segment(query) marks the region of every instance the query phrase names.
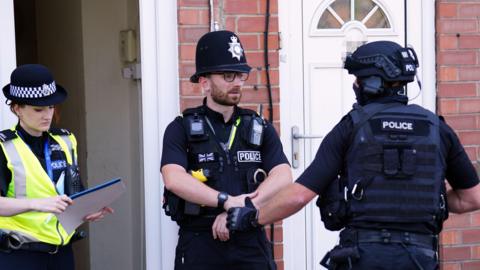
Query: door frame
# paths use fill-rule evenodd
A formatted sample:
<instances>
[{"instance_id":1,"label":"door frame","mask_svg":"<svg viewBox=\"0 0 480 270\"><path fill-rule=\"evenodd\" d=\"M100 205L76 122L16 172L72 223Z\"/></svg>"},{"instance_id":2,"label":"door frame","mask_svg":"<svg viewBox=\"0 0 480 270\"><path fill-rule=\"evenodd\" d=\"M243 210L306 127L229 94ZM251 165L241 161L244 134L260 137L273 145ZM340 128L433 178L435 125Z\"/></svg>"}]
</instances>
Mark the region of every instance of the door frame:
<instances>
[{"instance_id":1,"label":"door frame","mask_svg":"<svg viewBox=\"0 0 480 270\"><path fill-rule=\"evenodd\" d=\"M167 1L145 0L139 0L142 85L142 127L144 195L145 227L145 258L146 269L173 269L174 255L177 238L177 225L164 215L161 207L163 190L163 183L160 172L160 162L162 150L163 134L166 127L179 113L178 53L177 16L177 0Z\"/></svg>"},{"instance_id":2,"label":"door frame","mask_svg":"<svg viewBox=\"0 0 480 270\"><path fill-rule=\"evenodd\" d=\"M303 107L298 104L303 104L303 56L303 46L302 11L302 1L278 0L279 12L280 50L279 54L280 62L280 103L281 139L285 152L291 163L291 127L296 125L303 131L305 125L304 120ZM421 34L415 35L408 33L408 29L419 28L411 20L407 22L408 43L413 45L418 53L420 62L419 75L422 82L422 94L413 102L421 104L428 109L435 112L436 108L436 99L435 40L435 0L422 1L421 10L414 10L408 2L417 0L407 0L407 14L421 17ZM302 265L307 266L306 255L303 251L308 242L314 239L306 239L306 231L305 226L306 214L304 208L296 214L284 220L283 225L284 261L285 269L297 269Z\"/></svg>"},{"instance_id":3,"label":"door frame","mask_svg":"<svg viewBox=\"0 0 480 270\"><path fill-rule=\"evenodd\" d=\"M13 0L8 1L0 1L0 29L2 29L2 42L0 42L0 86L2 87L10 82L10 75L16 66L16 50L15 37L14 14L14 9ZM9 106L0 106L0 130L11 128L16 123L17 119L10 111ZM0 96L0 104L5 104L5 98L2 93Z\"/></svg>"}]
</instances>

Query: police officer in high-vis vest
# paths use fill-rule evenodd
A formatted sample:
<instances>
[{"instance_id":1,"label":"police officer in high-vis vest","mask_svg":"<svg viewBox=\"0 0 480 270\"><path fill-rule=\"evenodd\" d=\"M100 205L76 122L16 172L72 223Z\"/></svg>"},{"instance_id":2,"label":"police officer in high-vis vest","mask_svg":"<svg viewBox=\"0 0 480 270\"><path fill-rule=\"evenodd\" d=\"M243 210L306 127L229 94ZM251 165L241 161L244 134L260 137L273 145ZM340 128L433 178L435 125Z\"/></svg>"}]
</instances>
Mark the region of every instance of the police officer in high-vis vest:
<instances>
[{"instance_id":1,"label":"police officer in high-vis vest","mask_svg":"<svg viewBox=\"0 0 480 270\"><path fill-rule=\"evenodd\" d=\"M36 64L18 66L11 74L11 82L2 89L12 112L20 119L14 128L0 131L0 270L17 270L21 269L36 270L74 270L74 260L71 245L72 238L76 237L75 232L67 233L59 222L55 215L63 212L73 202L68 196L83 189L78 173L77 158L77 142L73 134L66 130L51 127L55 106L64 101L67 96L66 90L55 82L51 73L46 67ZM84 217L86 221L96 221L113 210L108 207Z\"/></svg>"},{"instance_id":2,"label":"police officer in high-vis vest","mask_svg":"<svg viewBox=\"0 0 480 270\"><path fill-rule=\"evenodd\" d=\"M329 269L342 269L429 270L438 269L438 235L449 212L462 213L480 209L480 188L478 176L459 140L452 129L445 123L443 118L417 105L409 105L404 86L414 80L419 63L413 48L404 48L396 43L388 41L376 41L361 46L345 59L345 69L356 77L353 87L357 100L353 108L330 132L323 141L314 160L297 181L286 188L270 203L258 210L252 207L230 208L228 225L231 230L244 230L284 218L298 211L318 194L317 205L326 228L330 230L341 230L339 243L324 258L320 263ZM444 179L448 181L451 188L447 190Z\"/></svg>"},{"instance_id":3,"label":"police officer in high-vis vest","mask_svg":"<svg viewBox=\"0 0 480 270\"><path fill-rule=\"evenodd\" d=\"M254 111L238 107L242 94L242 87L247 79L251 68L247 64L244 49L237 35L229 31L217 31L205 34L198 42L196 50L196 73L189 79L194 83L198 83L206 96L201 106L184 110L183 115L171 122L165 131L161 167L165 187L164 206L165 212L180 226L178 243L176 248L175 269L201 270L276 269L264 230L259 227L250 231L231 234L226 227L226 210L234 206L243 206L245 197L250 196L257 207L261 206L284 186L292 180L289 164L284 154L280 140L273 127Z\"/></svg>"}]
</instances>

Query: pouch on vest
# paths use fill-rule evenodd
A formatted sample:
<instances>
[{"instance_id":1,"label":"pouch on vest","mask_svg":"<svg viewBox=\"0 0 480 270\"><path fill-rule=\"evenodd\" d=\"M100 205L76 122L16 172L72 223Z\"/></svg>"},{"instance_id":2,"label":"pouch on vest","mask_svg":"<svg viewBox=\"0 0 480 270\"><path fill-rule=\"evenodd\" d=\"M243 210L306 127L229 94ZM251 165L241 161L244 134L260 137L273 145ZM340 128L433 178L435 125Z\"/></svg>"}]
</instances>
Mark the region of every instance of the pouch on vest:
<instances>
[{"instance_id":1,"label":"pouch on vest","mask_svg":"<svg viewBox=\"0 0 480 270\"><path fill-rule=\"evenodd\" d=\"M67 167L65 171L65 194L68 196L75 194L84 190L84 187L82 183L80 178L79 169L77 165L67 165Z\"/></svg>"},{"instance_id":2,"label":"pouch on vest","mask_svg":"<svg viewBox=\"0 0 480 270\"><path fill-rule=\"evenodd\" d=\"M345 183L346 179L340 177L330 183L325 193L319 196L316 203L320 210L321 219L324 223L325 228L332 231L337 231L341 229L346 225L347 211L347 192Z\"/></svg>"},{"instance_id":3,"label":"pouch on vest","mask_svg":"<svg viewBox=\"0 0 480 270\"><path fill-rule=\"evenodd\" d=\"M185 218L184 211L184 203L185 201L181 199L173 193L168 190L164 187L163 203L162 207L164 210L166 215L171 217L172 221L177 221L177 222L181 221Z\"/></svg>"}]
</instances>

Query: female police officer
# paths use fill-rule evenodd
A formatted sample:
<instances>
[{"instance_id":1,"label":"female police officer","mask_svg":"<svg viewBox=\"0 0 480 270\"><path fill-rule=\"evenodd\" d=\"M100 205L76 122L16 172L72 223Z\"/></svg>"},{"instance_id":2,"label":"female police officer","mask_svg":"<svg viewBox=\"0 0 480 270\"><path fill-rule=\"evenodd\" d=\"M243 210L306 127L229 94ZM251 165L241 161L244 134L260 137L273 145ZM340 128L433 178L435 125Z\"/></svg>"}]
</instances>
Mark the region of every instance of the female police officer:
<instances>
[{"instance_id":1,"label":"female police officer","mask_svg":"<svg viewBox=\"0 0 480 270\"><path fill-rule=\"evenodd\" d=\"M324 139L313 162L296 182L286 188L269 204L257 211L251 207L232 209L229 213L229 228L240 230L260 224L264 224L289 216L300 209L318 194L320 198L318 202L325 227L331 230L340 230L340 244L330 251L321 264L331 269L386 269L391 270L418 269L429 270L438 269L437 251L438 235L447 216L446 203L451 212L460 213L480 209L480 188L478 176L455 133L441 118L417 105L407 105L408 98L404 93L403 87L414 80L418 63L414 50L389 41L377 41L360 46L345 62L345 68L357 78L354 88L358 103L351 112L340 121ZM453 188L449 192L445 190L445 177Z\"/></svg>"},{"instance_id":2,"label":"female police officer","mask_svg":"<svg viewBox=\"0 0 480 270\"><path fill-rule=\"evenodd\" d=\"M52 75L46 67L34 64L20 66L12 72L11 83L4 87L3 91L12 112L20 119L14 128L0 132L0 217L0 268L6 270L21 269L38 270L53 269L74 269L74 260L70 242L74 233L67 233L54 215L63 212L73 202L68 196L72 191L72 171L77 157L76 140L73 134L64 129L51 128L55 105L65 100L67 94L63 87L55 83ZM111 212L111 208L105 208L84 218L87 222L101 219L107 213Z\"/></svg>"}]
</instances>

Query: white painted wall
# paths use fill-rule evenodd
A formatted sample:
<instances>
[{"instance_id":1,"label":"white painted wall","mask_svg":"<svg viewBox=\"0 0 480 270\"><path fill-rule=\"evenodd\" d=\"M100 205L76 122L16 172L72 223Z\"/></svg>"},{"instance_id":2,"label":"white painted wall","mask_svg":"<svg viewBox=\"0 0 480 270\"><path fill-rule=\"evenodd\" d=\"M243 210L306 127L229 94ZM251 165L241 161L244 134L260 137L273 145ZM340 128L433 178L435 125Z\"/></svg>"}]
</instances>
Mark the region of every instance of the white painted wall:
<instances>
[{"instance_id":1,"label":"white painted wall","mask_svg":"<svg viewBox=\"0 0 480 270\"><path fill-rule=\"evenodd\" d=\"M0 1L0 29L2 29L2 36L0 44L0 88L4 86L10 82L10 74L15 69L16 65L15 40L14 21L13 0ZM3 93L0 96L0 129L4 129L12 127L17 122L16 117L12 114L7 106L5 106L5 99Z\"/></svg>"}]
</instances>

